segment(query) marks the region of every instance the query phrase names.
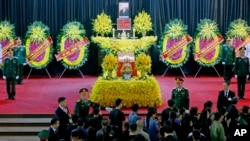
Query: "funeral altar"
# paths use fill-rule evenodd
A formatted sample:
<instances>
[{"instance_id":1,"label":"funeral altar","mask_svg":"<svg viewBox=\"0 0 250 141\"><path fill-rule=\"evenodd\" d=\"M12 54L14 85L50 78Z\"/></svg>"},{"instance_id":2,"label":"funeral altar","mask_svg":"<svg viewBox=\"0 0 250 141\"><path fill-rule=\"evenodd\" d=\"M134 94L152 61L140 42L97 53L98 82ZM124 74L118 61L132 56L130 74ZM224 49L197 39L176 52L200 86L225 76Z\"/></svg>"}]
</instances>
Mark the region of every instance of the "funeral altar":
<instances>
[{"instance_id":1,"label":"funeral altar","mask_svg":"<svg viewBox=\"0 0 250 141\"><path fill-rule=\"evenodd\" d=\"M148 49L155 44L157 37L153 36L147 36L145 32L152 30L152 25L150 17L147 13L143 11L136 16L134 20L133 28L130 27L130 19L118 18L117 21L119 21L116 29L112 27L112 22L110 17L104 13L97 16L93 23L93 29L96 35L91 38L92 42L97 44L100 49L106 53L103 59L101 64L102 70L102 75L98 78L93 87L90 97L91 101L98 103L104 106L114 106L114 103L117 98L121 98L123 101L123 107L130 107L134 104L137 104L141 107L155 106L159 106L162 104L161 91L157 81L154 77L150 75L151 71L151 67L152 63L151 58L147 53ZM144 23L139 25L138 21Z\"/></svg>"}]
</instances>

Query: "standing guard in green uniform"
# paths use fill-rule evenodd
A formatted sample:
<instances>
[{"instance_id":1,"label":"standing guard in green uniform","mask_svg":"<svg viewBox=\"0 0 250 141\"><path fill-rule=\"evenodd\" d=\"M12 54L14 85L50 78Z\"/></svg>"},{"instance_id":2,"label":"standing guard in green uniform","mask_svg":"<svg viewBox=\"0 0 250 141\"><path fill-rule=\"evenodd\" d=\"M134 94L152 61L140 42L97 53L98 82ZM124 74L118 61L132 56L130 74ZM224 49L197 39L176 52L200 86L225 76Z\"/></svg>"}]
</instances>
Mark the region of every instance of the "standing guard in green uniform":
<instances>
[{"instance_id":1,"label":"standing guard in green uniform","mask_svg":"<svg viewBox=\"0 0 250 141\"><path fill-rule=\"evenodd\" d=\"M8 98L6 99L10 99L14 100L15 99L16 89L16 79L18 79L19 78L18 73L19 75L18 68L18 60L17 58L13 56L13 50L14 52L13 48L9 48L7 51L7 56L4 60L3 73L3 79L6 79L6 87L8 95Z\"/></svg>"},{"instance_id":2,"label":"standing guard in green uniform","mask_svg":"<svg viewBox=\"0 0 250 141\"><path fill-rule=\"evenodd\" d=\"M234 69L235 73L235 77L237 78L238 94L239 99L244 99L245 87L246 81L249 76L249 58L245 56L245 52L246 48L244 47L240 47L239 49L240 53L240 54L237 58L236 56L235 63L235 67Z\"/></svg>"},{"instance_id":3,"label":"standing guard in green uniform","mask_svg":"<svg viewBox=\"0 0 250 141\"><path fill-rule=\"evenodd\" d=\"M189 93L188 89L185 88L181 85L183 85L183 81L185 81L181 78L177 77L176 79L175 77L177 87L173 89L172 90L172 99L173 99L175 103L175 107L180 108L186 108L184 109L189 110Z\"/></svg>"},{"instance_id":4,"label":"standing guard in green uniform","mask_svg":"<svg viewBox=\"0 0 250 141\"><path fill-rule=\"evenodd\" d=\"M18 64L19 72L19 79L17 80L17 84L23 84L23 69L25 64L26 66L26 51L25 46L22 45L22 42L21 37L17 37L16 42L17 44L14 49L14 56L18 58L18 60L19 66Z\"/></svg>"},{"instance_id":5,"label":"standing guard in green uniform","mask_svg":"<svg viewBox=\"0 0 250 141\"><path fill-rule=\"evenodd\" d=\"M74 113L77 117L78 115L78 118L81 118L85 120L85 122L88 120L89 116L89 110L91 105L92 107L92 102L87 98L88 94L88 89L86 88L82 88L81 90L80 88L79 94L81 95L80 99L76 101L74 109Z\"/></svg>"},{"instance_id":6,"label":"standing guard in green uniform","mask_svg":"<svg viewBox=\"0 0 250 141\"><path fill-rule=\"evenodd\" d=\"M231 79L233 75L233 70L235 58L235 48L232 44L232 39L228 38L227 37L226 44L223 45L221 49L221 53L222 63L224 67L224 81L230 84L231 83Z\"/></svg>"}]
</instances>

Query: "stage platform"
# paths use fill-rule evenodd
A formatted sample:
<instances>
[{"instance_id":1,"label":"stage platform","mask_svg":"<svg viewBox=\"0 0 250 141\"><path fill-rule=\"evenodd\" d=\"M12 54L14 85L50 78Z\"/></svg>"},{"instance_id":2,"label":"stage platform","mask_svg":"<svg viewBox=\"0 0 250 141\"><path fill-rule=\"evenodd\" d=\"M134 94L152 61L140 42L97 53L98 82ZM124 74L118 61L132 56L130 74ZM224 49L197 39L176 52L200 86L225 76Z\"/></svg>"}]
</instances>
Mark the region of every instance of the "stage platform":
<instances>
[{"instance_id":1,"label":"stage platform","mask_svg":"<svg viewBox=\"0 0 250 141\"><path fill-rule=\"evenodd\" d=\"M32 76L28 79L25 79L23 85L17 85L16 100L5 100L7 96L5 87L5 80L1 79L0 82L0 114L53 114L58 105L57 101L58 97L63 96L67 98L67 102L71 113L73 113L74 105L79 98L80 97L78 93L79 89L85 87L89 89L91 94L92 88L98 77L99 76L91 76L85 75L85 79L80 76L66 76L63 78L59 79L59 76L54 76L50 79L46 76ZM223 89L223 77L213 76L210 77L206 76L202 76L195 78L192 76L187 76L184 82L184 87L188 88L190 92L190 106L197 106L202 111L203 103L210 99L213 103L213 111L216 107L217 98L219 90ZM162 104L158 108L158 114L167 106L166 102L171 96L171 91L175 86L175 76L167 76L163 77L159 76L155 76L160 86L162 97ZM246 95L244 100L240 100L236 107L240 108L244 105L250 105L250 84L246 84ZM237 86L235 78L233 78L230 88L237 93ZM141 114L146 114L146 108L142 108L139 112ZM127 108L123 108L124 113L129 113L131 110Z\"/></svg>"}]
</instances>

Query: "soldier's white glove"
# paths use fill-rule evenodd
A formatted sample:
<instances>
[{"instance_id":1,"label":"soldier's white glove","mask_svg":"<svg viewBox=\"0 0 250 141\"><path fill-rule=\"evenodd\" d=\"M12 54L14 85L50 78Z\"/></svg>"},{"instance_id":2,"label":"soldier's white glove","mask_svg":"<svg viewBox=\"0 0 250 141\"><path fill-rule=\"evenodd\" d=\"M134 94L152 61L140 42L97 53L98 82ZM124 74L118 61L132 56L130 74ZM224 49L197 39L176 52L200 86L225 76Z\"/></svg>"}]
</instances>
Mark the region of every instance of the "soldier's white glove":
<instances>
[{"instance_id":1,"label":"soldier's white glove","mask_svg":"<svg viewBox=\"0 0 250 141\"><path fill-rule=\"evenodd\" d=\"M16 79L19 79L19 76L16 76Z\"/></svg>"},{"instance_id":2,"label":"soldier's white glove","mask_svg":"<svg viewBox=\"0 0 250 141\"><path fill-rule=\"evenodd\" d=\"M235 75L235 78L237 78L237 75Z\"/></svg>"},{"instance_id":3,"label":"soldier's white glove","mask_svg":"<svg viewBox=\"0 0 250 141\"><path fill-rule=\"evenodd\" d=\"M6 76L3 76L3 79L6 79Z\"/></svg>"},{"instance_id":4,"label":"soldier's white glove","mask_svg":"<svg viewBox=\"0 0 250 141\"><path fill-rule=\"evenodd\" d=\"M247 78L249 78L249 75L246 75Z\"/></svg>"},{"instance_id":5,"label":"soldier's white glove","mask_svg":"<svg viewBox=\"0 0 250 141\"><path fill-rule=\"evenodd\" d=\"M222 62L223 65L225 65L225 62Z\"/></svg>"}]
</instances>

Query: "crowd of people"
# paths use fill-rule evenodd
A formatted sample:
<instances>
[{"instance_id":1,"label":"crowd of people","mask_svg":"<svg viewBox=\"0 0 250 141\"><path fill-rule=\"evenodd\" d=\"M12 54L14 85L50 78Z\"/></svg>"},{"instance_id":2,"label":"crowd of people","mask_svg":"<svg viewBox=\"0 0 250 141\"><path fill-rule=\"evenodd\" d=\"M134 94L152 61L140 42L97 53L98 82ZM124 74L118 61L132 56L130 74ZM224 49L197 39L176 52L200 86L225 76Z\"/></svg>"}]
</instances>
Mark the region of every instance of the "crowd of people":
<instances>
[{"instance_id":1,"label":"crowd of people","mask_svg":"<svg viewBox=\"0 0 250 141\"><path fill-rule=\"evenodd\" d=\"M250 125L250 108L246 105L240 108L240 109L236 107L239 99L235 97L235 93L229 89L230 83L226 82L223 83L223 90L219 91L216 111L212 111L214 104L210 101L206 101L204 104L203 109L198 109L198 107L189 107L189 97L188 90L182 86L184 80L181 78L176 78L176 87L172 91L172 97L167 102L167 107L162 111L157 111L157 107L148 107L146 116L142 116L138 113L140 108L138 104L132 104L131 111L127 117L122 110L122 99L117 99L114 103L115 107L105 107L92 102L88 99L88 89L86 88L79 89L80 99L76 101L74 109L74 114L71 115L67 106L67 99L64 97L58 97L58 106L55 112L55 116L51 120L49 129L41 131L38 135L42 141L113 141L233 141L233 133L238 127ZM106 116L102 116L102 110L106 110L109 114Z\"/></svg>"}]
</instances>

